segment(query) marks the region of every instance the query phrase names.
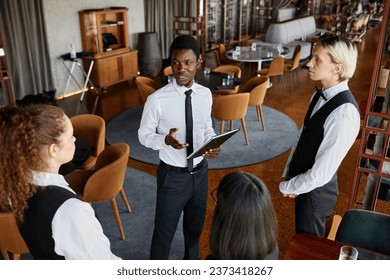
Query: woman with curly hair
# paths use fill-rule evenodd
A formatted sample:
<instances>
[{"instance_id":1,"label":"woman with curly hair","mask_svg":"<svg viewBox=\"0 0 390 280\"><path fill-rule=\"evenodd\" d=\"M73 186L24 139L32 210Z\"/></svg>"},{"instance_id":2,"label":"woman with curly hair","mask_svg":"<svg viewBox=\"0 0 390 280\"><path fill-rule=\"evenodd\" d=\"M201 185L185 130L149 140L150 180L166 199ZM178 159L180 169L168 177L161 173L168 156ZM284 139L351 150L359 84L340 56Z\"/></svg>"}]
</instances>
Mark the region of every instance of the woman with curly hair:
<instances>
[{"instance_id":1,"label":"woman with curly hair","mask_svg":"<svg viewBox=\"0 0 390 280\"><path fill-rule=\"evenodd\" d=\"M211 230L210 241L210 248L212 253L206 259L234 260L266 260L278 259L279 248L277 242L277 222L276 217L268 189L265 185L258 177L246 172L235 172L226 175L221 181L217 190L217 201Z\"/></svg>"},{"instance_id":2,"label":"woman with curly hair","mask_svg":"<svg viewBox=\"0 0 390 280\"><path fill-rule=\"evenodd\" d=\"M43 104L36 104L23 107L10 105L0 108L0 212L13 212L19 225L21 233L31 253L35 259L119 259L110 251L110 242L104 234L101 226L95 215L93 208L87 203L81 200L69 186L62 175L58 173L61 165L72 160L75 149L73 130L70 120L59 107Z\"/></svg>"}]
</instances>

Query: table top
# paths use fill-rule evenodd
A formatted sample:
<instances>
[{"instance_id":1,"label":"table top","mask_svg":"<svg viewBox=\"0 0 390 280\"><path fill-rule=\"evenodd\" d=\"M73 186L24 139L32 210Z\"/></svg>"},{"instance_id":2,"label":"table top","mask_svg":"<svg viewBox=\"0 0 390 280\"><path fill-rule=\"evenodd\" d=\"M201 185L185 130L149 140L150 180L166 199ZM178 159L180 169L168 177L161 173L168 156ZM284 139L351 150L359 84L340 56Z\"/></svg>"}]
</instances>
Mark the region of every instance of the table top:
<instances>
[{"instance_id":1,"label":"table top","mask_svg":"<svg viewBox=\"0 0 390 280\"><path fill-rule=\"evenodd\" d=\"M291 51L287 48L283 46L283 52L279 55L277 48L270 46L263 46L259 45L256 47L256 51L254 51L249 47L241 47L240 52L241 53L237 55L237 58L233 58L233 50L229 50L226 55L230 58L229 59L238 61L243 62L258 62L263 61L261 62L269 61L273 60L274 57L281 56L285 56Z\"/></svg>"},{"instance_id":2,"label":"table top","mask_svg":"<svg viewBox=\"0 0 390 280\"><path fill-rule=\"evenodd\" d=\"M216 72L211 71L210 74L204 74L203 69L202 70L198 70L195 77L196 82L204 86L209 88L211 91L216 90L230 89L240 84L241 80L237 77L236 77L232 80L230 80L228 85L224 86L222 84L222 80L227 78L227 74L226 73Z\"/></svg>"},{"instance_id":3,"label":"table top","mask_svg":"<svg viewBox=\"0 0 390 280\"><path fill-rule=\"evenodd\" d=\"M345 244L341 242L335 241L320 237L305 233L304 233L294 235L283 258L285 260L338 260L339 256L340 248ZM387 256L379 253L364 249L355 246L358 250L358 260L390 260L390 256Z\"/></svg>"}]
</instances>

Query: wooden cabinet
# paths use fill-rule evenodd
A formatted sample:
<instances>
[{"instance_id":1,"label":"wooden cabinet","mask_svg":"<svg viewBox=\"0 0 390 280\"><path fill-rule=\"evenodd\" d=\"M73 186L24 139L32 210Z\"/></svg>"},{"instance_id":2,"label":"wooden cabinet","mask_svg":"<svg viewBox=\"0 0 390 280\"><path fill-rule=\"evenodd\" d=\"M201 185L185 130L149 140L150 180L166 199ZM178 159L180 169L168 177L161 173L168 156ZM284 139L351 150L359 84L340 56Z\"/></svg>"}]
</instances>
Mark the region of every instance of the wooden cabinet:
<instances>
[{"instance_id":1,"label":"wooden cabinet","mask_svg":"<svg viewBox=\"0 0 390 280\"><path fill-rule=\"evenodd\" d=\"M0 107L2 105L6 105L12 103L16 103L15 98L12 81L11 77L11 73L9 69L8 59L7 54L7 50L4 38L3 33L2 27L0 25L0 80L2 91L1 91L3 95L0 99L0 100L4 100L4 104L0 103Z\"/></svg>"},{"instance_id":2,"label":"wooden cabinet","mask_svg":"<svg viewBox=\"0 0 390 280\"><path fill-rule=\"evenodd\" d=\"M357 163L355 169L351 193L348 208L362 208L382 212L387 209L384 204L390 203L390 80L386 69L390 64L390 52L386 47L386 41L390 34L389 15L390 1L386 1L383 17L380 30L378 46L374 63L373 73L371 79L370 89L364 114L364 120L361 132L361 137Z\"/></svg>"},{"instance_id":3,"label":"wooden cabinet","mask_svg":"<svg viewBox=\"0 0 390 280\"><path fill-rule=\"evenodd\" d=\"M136 76L138 71L138 67L137 60L138 51L129 51L129 52L113 55L102 57L98 59L94 59L93 72L92 70L91 78L95 86L106 87L129 79ZM89 68L89 63L91 63L91 60L87 60L87 65Z\"/></svg>"},{"instance_id":4,"label":"wooden cabinet","mask_svg":"<svg viewBox=\"0 0 390 280\"><path fill-rule=\"evenodd\" d=\"M113 84L130 79L138 75L138 63L137 50L133 51L129 48L128 27L127 17L128 9L123 7L121 8L113 8L90 10L84 10L79 12L83 51L91 54L91 58L84 60L88 70L92 59L94 62L91 79L95 86L100 88L104 88Z\"/></svg>"}]
</instances>

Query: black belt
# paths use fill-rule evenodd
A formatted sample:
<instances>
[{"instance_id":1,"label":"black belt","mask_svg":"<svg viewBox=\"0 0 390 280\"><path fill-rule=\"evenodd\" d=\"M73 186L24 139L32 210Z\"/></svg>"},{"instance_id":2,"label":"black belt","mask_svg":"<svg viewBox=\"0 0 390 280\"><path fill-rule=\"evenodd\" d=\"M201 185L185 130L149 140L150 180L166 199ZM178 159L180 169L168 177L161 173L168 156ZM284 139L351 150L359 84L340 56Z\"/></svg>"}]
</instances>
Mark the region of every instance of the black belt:
<instances>
[{"instance_id":1,"label":"black belt","mask_svg":"<svg viewBox=\"0 0 390 280\"><path fill-rule=\"evenodd\" d=\"M169 171L171 171L183 173L188 173L193 174L200 170L201 169L204 162L204 160L201 161L201 162L196 165L193 169L194 170L190 172L187 167L179 167L170 165L165 163L166 162L160 161L160 166Z\"/></svg>"}]
</instances>

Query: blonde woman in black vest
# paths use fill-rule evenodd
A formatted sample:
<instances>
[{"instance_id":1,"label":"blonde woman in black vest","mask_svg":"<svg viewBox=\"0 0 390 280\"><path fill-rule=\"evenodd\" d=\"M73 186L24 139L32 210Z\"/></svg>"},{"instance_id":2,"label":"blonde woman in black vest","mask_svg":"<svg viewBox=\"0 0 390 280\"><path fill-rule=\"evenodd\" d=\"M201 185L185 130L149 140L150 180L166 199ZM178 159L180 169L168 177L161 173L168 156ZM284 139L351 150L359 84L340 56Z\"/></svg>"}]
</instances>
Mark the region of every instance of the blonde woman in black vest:
<instances>
[{"instance_id":1,"label":"blonde woman in black vest","mask_svg":"<svg viewBox=\"0 0 390 280\"><path fill-rule=\"evenodd\" d=\"M356 67L357 57L357 49L353 43L345 39L334 36L325 36L320 38L313 50L313 56L307 65L310 78L314 81L318 81L320 89L313 95L298 142L293 148L285 168L279 188L284 196L295 199L295 224L297 233L305 232L320 236L325 236L326 219L332 214L338 196L337 171L342 161L357 137L360 127L360 115L358 107L354 98L348 87L348 81L353 75Z\"/></svg>"}]
</instances>

